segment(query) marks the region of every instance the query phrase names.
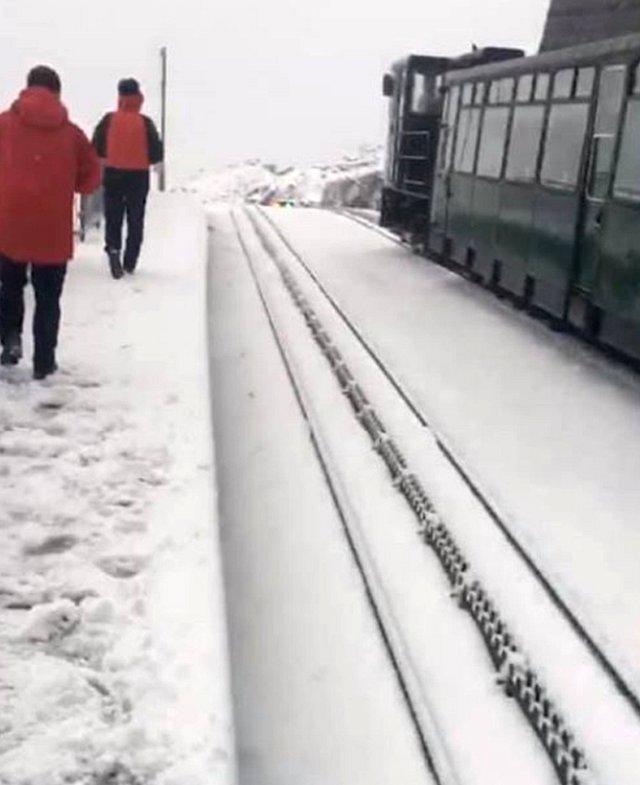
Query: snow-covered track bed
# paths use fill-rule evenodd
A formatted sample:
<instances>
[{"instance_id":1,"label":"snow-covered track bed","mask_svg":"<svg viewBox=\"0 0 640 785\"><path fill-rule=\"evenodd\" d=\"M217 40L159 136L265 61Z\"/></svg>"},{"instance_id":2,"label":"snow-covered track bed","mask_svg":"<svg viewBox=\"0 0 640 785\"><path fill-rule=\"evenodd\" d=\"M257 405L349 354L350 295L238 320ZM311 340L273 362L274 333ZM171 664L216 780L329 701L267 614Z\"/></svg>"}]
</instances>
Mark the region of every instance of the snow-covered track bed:
<instances>
[{"instance_id":1,"label":"snow-covered track bed","mask_svg":"<svg viewBox=\"0 0 640 785\"><path fill-rule=\"evenodd\" d=\"M544 749L559 781L575 784L590 782L635 782L640 771L640 730L633 696L596 644L592 641L496 513L379 358L277 227L253 210L248 219L238 216L238 232L246 238L250 225L273 269L277 270L313 340L321 350L346 400L342 406L352 411L414 517L413 528L430 547L450 585L451 593L460 608L467 610L486 649L482 664L490 695L475 710L487 709L496 699L520 710L520 723L533 730L540 750ZM418 588L409 569L404 577L390 546L386 553L376 519L361 527L356 540L368 555L362 559L373 596L389 610L380 615L394 629L386 634L401 666L414 671L405 678L405 686L429 747L436 735L445 751L433 760L448 762L444 769L464 783L482 781L482 775L460 763L463 754L444 727L452 718L444 719L434 689L416 658L420 645L409 628L419 626L421 617L406 613ZM291 363L294 370L302 367L300 384L316 412L314 438L327 447L339 486L347 487L345 506L357 507L353 485L345 481L335 450L350 451L348 441L337 447L330 434L335 428L318 408L316 385L304 381L304 358ZM491 771L503 781L525 782L528 763L517 755L511 766L506 761L514 751L502 727L491 726L495 747L509 773ZM474 714L460 695L451 697L451 713ZM274 315L275 329L285 329L284 346L293 340L293 327L282 328ZM498 685L491 682L490 666L499 671ZM446 674L431 672L431 677L446 682ZM397 655L398 650L410 653L409 659ZM257 286L265 273L255 272ZM265 307L269 307L270 295L264 294ZM483 760L487 772L485 738ZM273 280L267 279L267 288L274 288ZM460 653L449 651L452 660Z\"/></svg>"},{"instance_id":2,"label":"snow-covered track bed","mask_svg":"<svg viewBox=\"0 0 640 785\"><path fill-rule=\"evenodd\" d=\"M419 424L431 433L439 449L515 551L535 577L546 594L592 653L640 720L640 698L603 649L556 589L534 557L520 540L490 498L473 478L464 465L464 460L457 455L455 449L448 444L446 439L429 420L411 394L366 339L363 332L353 321L294 247L279 227L270 218L263 210L262 215L292 258L312 281L353 335L376 364L411 412ZM391 239L396 243L403 244L399 238L349 210L335 212Z\"/></svg>"}]
</instances>

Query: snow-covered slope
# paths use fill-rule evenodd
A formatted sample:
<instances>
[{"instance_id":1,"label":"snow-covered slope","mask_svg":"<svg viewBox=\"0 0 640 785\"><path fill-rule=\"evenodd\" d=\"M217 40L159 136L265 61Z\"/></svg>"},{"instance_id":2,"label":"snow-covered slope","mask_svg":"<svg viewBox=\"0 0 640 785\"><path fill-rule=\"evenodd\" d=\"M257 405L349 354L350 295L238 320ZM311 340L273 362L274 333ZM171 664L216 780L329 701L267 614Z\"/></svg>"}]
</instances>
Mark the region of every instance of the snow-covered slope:
<instances>
[{"instance_id":1,"label":"snow-covered slope","mask_svg":"<svg viewBox=\"0 0 640 785\"><path fill-rule=\"evenodd\" d=\"M266 204L289 202L299 205L315 206L320 205L377 208L381 186L382 150L376 147L362 147L357 155L345 155L336 163L306 167L279 167L256 160L249 161L211 173L203 174L182 189L196 194L207 203L235 201L245 201Z\"/></svg>"}]
</instances>

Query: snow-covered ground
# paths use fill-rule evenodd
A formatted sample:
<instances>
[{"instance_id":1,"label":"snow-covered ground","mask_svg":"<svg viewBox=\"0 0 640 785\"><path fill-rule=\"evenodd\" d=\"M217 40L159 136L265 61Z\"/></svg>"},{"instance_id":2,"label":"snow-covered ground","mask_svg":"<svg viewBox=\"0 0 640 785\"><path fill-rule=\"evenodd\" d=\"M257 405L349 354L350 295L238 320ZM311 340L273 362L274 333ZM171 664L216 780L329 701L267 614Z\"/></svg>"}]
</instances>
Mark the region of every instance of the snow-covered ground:
<instances>
[{"instance_id":1,"label":"snow-covered ground","mask_svg":"<svg viewBox=\"0 0 640 785\"><path fill-rule=\"evenodd\" d=\"M302 414L226 209L212 216L211 306L213 403L223 551L226 580L239 777L243 785L389 785L427 785L433 783L337 513L309 437L308 425Z\"/></svg>"},{"instance_id":2,"label":"snow-covered ground","mask_svg":"<svg viewBox=\"0 0 640 785\"><path fill-rule=\"evenodd\" d=\"M206 234L203 213L188 196L155 196L150 203L146 242L137 276L116 282L108 276L98 236L78 249L67 278L59 354L60 372L42 384L31 381L29 364L1 371L0 387L0 781L4 785L107 784L207 785L234 781L234 762L218 540L206 346L205 293Z\"/></svg>"},{"instance_id":3,"label":"snow-covered ground","mask_svg":"<svg viewBox=\"0 0 640 785\"><path fill-rule=\"evenodd\" d=\"M377 206L381 186L382 148L364 146L357 154L344 156L334 163L304 167L271 165L257 160L235 165L210 173L204 173L179 190L195 193L206 203L245 201L267 204L290 200L298 205L354 206L364 208Z\"/></svg>"},{"instance_id":4,"label":"snow-covered ground","mask_svg":"<svg viewBox=\"0 0 640 785\"><path fill-rule=\"evenodd\" d=\"M554 777L536 757L537 741L513 706L493 681L487 656L448 596L448 588L430 553L415 539L415 525L372 453L302 319L292 306L272 263L266 258L260 276L274 309L296 377L302 380L304 401L331 470L336 473L353 529L360 533L362 561L370 560L373 579L389 611L391 629L397 626L396 645L407 671L418 680L411 690L418 714L435 716L436 731L444 740L445 753L461 783L544 782ZM471 572L488 590L553 699L584 747L595 782L635 785L640 772L640 723L597 663L442 454L432 434L419 424L369 357L274 234L269 241L294 272L304 292L360 384L421 479L437 509L469 559ZM348 313L358 313L357 325L366 326L392 368L414 353L417 360L427 352L420 329L413 334L403 333L405 343L387 354L377 326L384 322L389 341L403 323L395 310L395 323L386 323L381 299L371 311L367 300L375 292L389 303L405 278L415 285L419 271L410 265L411 254L373 233L330 213L269 210L325 281L331 283ZM457 279L436 267L437 278L450 283L453 291L419 290L415 295L425 310L434 311L431 331L424 331L425 340L434 340L447 307L455 305ZM617 578L604 564L582 595L596 605ZM465 351L464 336L449 332L447 348L457 347L458 359ZM406 287L401 301L412 324L419 320ZM575 575L573 562L556 583L562 590ZM506 318L498 335L507 344L515 339ZM450 428L470 427L458 413L450 413ZM465 301L469 319L476 319L471 288ZM265 255L255 239L250 249L258 260ZM382 278L381 265L392 267L394 280ZM449 369L448 386L456 388L456 369ZM487 434L485 448L490 457L491 434ZM357 298L354 290L351 276L359 282ZM533 553L545 567L540 548ZM533 407L536 393L528 394Z\"/></svg>"},{"instance_id":5,"label":"snow-covered ground","mask_svg":"<svg viewBox=\"0 0 640 785\"><path fill-rule=\"evenodd\" d=\"M640 491L637 480L640 463L638 416L640 389L638 378L568 336L558 335L465 280L399 247L377 234L342 217L321 210L280 211L270 213L397 376L473 478L492 501L562 597L635 690L640 693L639 649L640 585L636 556L640 547L637 519Z\"/></svg>"}]
</instances>

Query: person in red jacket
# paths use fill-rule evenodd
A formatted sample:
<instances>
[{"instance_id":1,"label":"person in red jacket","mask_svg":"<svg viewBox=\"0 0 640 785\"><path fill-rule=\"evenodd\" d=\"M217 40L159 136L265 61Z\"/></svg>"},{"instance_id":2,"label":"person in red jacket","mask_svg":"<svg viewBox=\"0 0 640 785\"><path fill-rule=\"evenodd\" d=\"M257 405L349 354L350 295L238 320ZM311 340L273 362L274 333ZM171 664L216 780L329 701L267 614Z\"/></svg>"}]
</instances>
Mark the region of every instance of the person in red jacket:
<instances>
[{"instance_id":1,"label":"person in red jacket","mask_svg":"<svg viewBox=\"0 0 640 785\"><path fill-rule=\"evenodd\" d=\"M105 163L103 179L105 219L105 247L112 276L117 279L122 277L124 271L133 275L142 244L146 201L149 189L149 167L163 161L163 146L153 121L140 113L144 98L136 79L128 78L120 80L118 87L118 111L107 113L101 120L94 131L93 143L98 155ZM127 237L123 257L121 262L122 230L125 213L127 221Z\"/></svg>"},{"instance_id":2,"label":"person in red jacket","mask_svg":"<svg viewBox=\"0 0 640 785\"><path fill-rule=\"evenodd\" d=\"M24 316L24 289L29 268L35 295L33 373L35 379L43 379L56 370L55 354L60 320L60 300L68 262L73 257L73 192L90 193L101 183L99 161L86 135L69 120L67 111L60 100L61 84L57 72L46 66L37 66L28 73L27 84L9 110L0 114L0 342L2 346L0 365L16 365L22 356L22 328Z\"/></svg>"}]
</instances>

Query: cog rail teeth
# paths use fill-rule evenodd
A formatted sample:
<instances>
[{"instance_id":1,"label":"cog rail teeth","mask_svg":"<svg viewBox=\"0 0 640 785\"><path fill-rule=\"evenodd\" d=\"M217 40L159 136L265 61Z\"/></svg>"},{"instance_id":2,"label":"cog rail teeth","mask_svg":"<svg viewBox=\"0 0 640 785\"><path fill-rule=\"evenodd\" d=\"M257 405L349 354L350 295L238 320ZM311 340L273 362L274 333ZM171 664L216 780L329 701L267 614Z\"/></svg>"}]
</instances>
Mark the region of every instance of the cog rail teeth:
<instances>
[{"instance_id":1,"label":"cog rail teeth","mask_svg":"<svg viewBox=\"0 0 640 785\"><path fill-rule=\"evenodd\" d=\"M538 675L528 664L528 660L496 606L478 580L468 583L464 578L470 570L469 563L440 516L416 474L410 471L407 461L396 443L388 433L380 418L309 302L295 276L281 260L254 217L248 212L249 219L276 267L293 302L300 311L313 337L326 359L343 393L349 401L359 423L369 436L373 447L387 467L393 484L404 497L417 519L417 530L423 540L435 553L452 587L451 597L458 601L458 605L470 614L485 644L506 696L514 699L545 750L562 785L594 785L584 752L578 744Z\"/></svg>"}]
</instances>

